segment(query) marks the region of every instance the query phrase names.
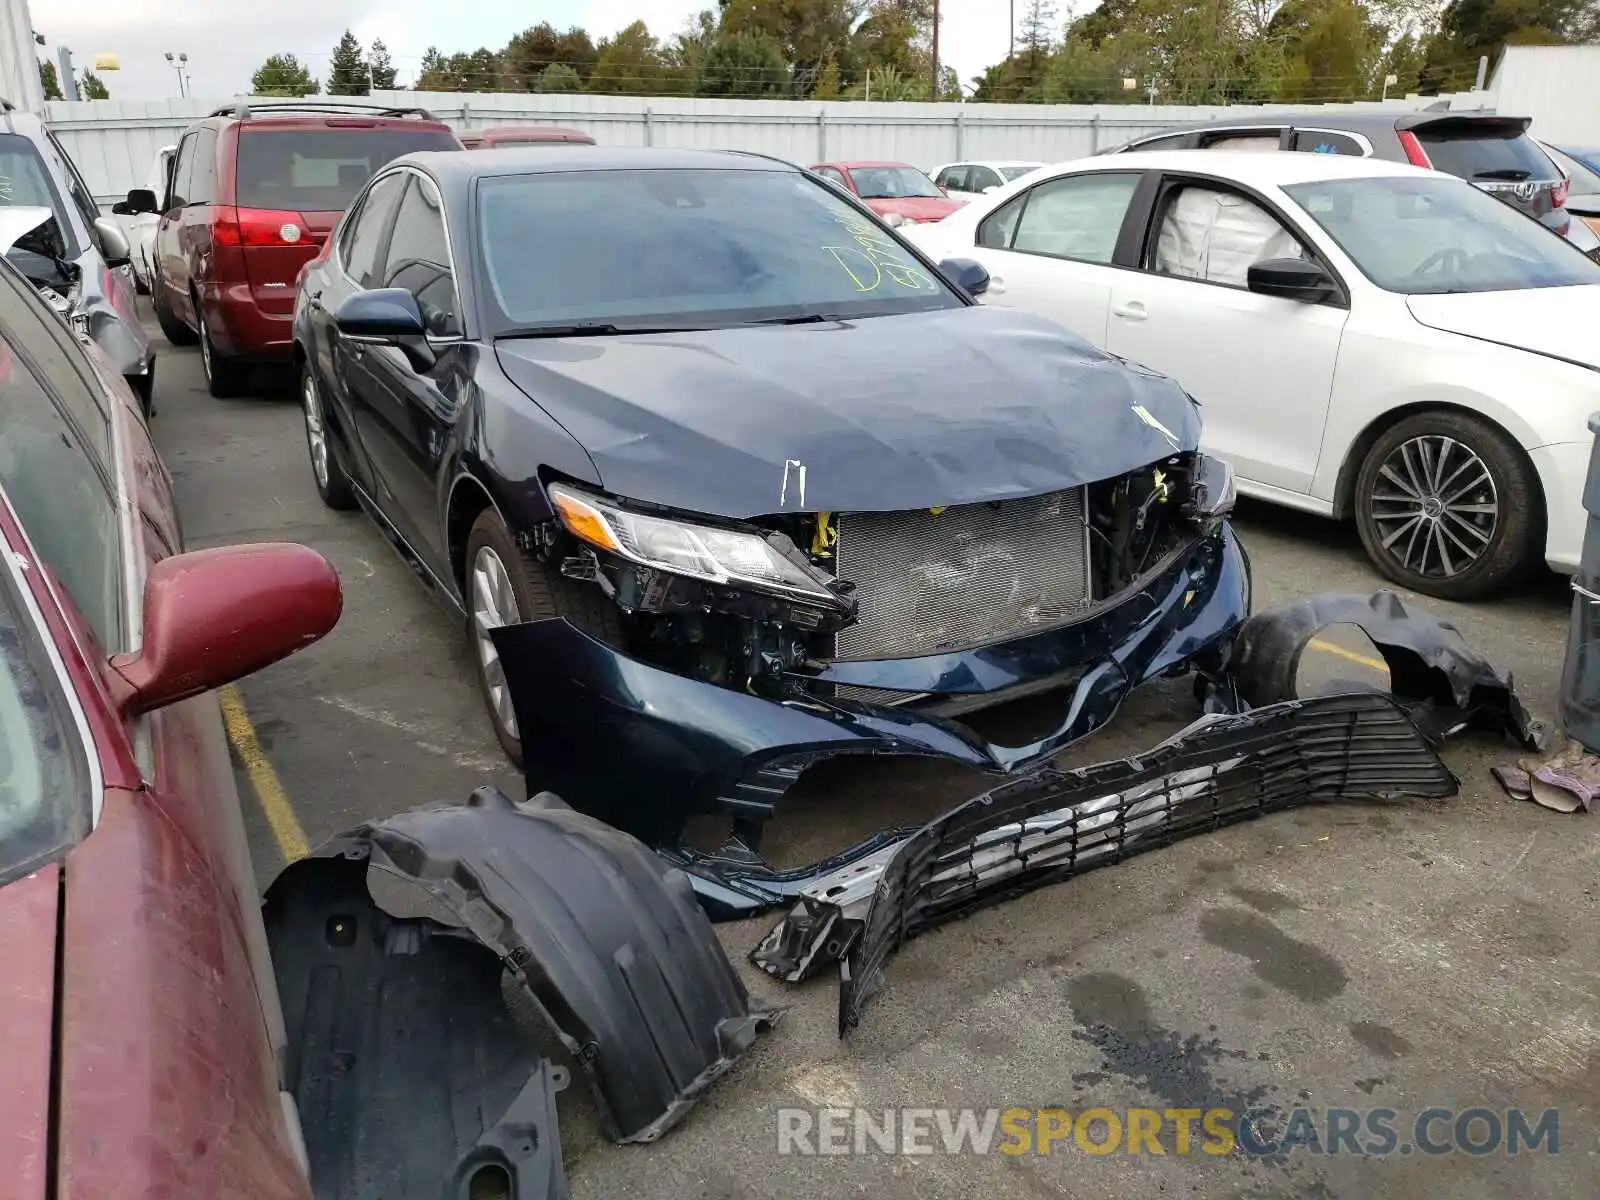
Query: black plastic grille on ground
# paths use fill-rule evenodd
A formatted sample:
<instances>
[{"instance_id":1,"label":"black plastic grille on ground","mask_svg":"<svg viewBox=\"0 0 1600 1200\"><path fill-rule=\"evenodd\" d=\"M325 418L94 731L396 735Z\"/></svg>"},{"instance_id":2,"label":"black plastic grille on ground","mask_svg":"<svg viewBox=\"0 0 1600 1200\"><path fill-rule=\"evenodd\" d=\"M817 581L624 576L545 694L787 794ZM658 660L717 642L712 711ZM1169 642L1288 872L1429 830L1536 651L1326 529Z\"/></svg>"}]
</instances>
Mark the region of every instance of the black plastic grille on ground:
<instances>
[{"instance_id":1,"label":"black plastic grille on ground","mask_svg":"<svg viewBox=\"0 0 1600 1200\"><path fill-rule=\"evenodd\" d=\"M1337 695L1282 703L1236 716L1220 716L1134 758L1068 771L1045 769L976 797L913 834L887 866L843 970L839 1017L841 1035L858 1024L864 1004L881 985L885 962L905 941L953 917L1195 833L1306 803L1356 798L1454 796L1458 782L1404 711L1388 696L1374 693Z\"/></svg>"}]
</instances>

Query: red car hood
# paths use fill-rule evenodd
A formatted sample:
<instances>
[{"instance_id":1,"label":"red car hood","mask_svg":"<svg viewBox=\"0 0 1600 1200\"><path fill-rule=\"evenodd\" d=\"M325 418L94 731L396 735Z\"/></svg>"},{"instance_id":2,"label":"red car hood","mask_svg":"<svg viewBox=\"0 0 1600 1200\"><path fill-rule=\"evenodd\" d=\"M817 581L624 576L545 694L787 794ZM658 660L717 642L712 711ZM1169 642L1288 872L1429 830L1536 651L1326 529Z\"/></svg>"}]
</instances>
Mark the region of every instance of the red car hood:
<instances>
[{"instance_id":1,"label":"red car hood","mask_svg":"<svg viewBox=\"0 0 1600 1200\"><path fill-rule=\"evenodd\" d=\"M910 220L921 222L931 222L943 219L963 206L962 202L946 197L909 197L897 198L865 199L864 203L881 216L896 213Z\"/></svg>"},{"instance_id":2,"label":"red car hood","mask_svg":"<svg viewBox=\"0 0 1600 1200\"><path fill-rule=\"evenodd\" d=\"M21 1200L38 1200L45 1195L51 1082L56 943L58 926L59 867L52 864L0 888L0 963L4 963L4 985L0 987L0 1113L0 1178L7 1181L6 1195Z\"/></svg>"}]
</instances>

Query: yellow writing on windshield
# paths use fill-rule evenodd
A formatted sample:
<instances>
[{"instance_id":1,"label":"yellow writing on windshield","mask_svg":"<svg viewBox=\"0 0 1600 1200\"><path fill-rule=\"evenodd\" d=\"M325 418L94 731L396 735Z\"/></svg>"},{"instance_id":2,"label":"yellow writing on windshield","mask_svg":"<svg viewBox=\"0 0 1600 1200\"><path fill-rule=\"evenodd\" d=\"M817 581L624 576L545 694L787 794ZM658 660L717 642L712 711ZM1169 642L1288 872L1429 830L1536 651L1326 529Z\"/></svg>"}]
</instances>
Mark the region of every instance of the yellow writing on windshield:
<instances>
[{"instance_id":1,"label":"yellow writing on windshield","mask_svg":"<svg viewBox=\"0 0 1600 1200\"><path fill-rule=\"evenodd\" d=\"M854 217L836 217L836 221L851 237L852 245L823 247L850 277L859 292L873 292L886 282L903 289L917 291L937 291L937 284L925 271L907 259L897 246L868 221Z\"/></svg>"}]
</instances>

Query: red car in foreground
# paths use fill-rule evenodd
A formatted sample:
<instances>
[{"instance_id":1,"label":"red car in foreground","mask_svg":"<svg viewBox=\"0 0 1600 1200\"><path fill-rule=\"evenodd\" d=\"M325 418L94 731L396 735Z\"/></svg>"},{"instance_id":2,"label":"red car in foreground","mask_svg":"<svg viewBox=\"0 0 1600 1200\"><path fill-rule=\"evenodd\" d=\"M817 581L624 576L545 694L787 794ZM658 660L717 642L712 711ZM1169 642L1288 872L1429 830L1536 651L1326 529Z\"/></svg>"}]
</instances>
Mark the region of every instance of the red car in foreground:
<instances>
[{"instance_id":1,"label":"red car in foreground","mask_svg":"<svg viewBox=\"0 0 1600 1200\"><path fill-rule=\"evenodd\" d=\"M55 1197L310 1197L299 1123L279 1084L284 1026L217 700L202 694L308 645L332 628L342 608L339 580L324 558L303 546L272 544L183 553L170 487L132 393L9 266L0 267L0 713L0 1173L7 1200Z\"/></svg>"},{"instance_id":2,"label":"red car in foreground","mask_svg":"<svg viewBox=\"0 0 1600 1200\"><path fill-rule=\"evenodd\" d=\"M963 206L963 201L952 199L923 172L908 164L889 162L856 161L815 164L810 170L856 196L891 225L937 222Z\"/></svg>"},{"instance_id":3,"label":"red car in foreground","mask_svg":"<svg viewBox=\"0 0 1600 1200\"><path fill-rule=\"evenodd\" d=\"M199 343L209 391L219 398L241 393L251 364L291 358L295 285L299 269L320 251L335 223L376 170L401 154L417 150L462 148L450 129L425 111L297 101L221 108L188 129L178 144L162 197L142 188L130 192L122 208L131 214L160 212L153 248L152 303L163 334L176 345Z\"/></svg>"}]
</instances>

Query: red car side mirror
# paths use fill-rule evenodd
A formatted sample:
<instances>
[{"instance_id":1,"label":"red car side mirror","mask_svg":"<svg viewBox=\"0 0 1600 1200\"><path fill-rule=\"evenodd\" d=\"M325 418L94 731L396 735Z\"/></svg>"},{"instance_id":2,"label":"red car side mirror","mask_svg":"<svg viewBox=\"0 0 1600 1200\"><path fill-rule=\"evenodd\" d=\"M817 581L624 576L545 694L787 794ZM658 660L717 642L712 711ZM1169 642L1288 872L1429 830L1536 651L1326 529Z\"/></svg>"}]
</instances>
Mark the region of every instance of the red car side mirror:
<instances>
[{"instance_id":1,"label":"red car side mirror","mask_svg":"<svg viewBox=\"0 0 1600 1200\"><path fill-rule=\"evenodd\" d=\"M162 560L151 569L145 585L142 647L137 654L117 655L110 664L125 686L117 687L119 705L130 714L146 713L242 678L318 640L334 627L342 611L342 589L336 572L322 555L302 545L266 542L185 553Z\"/></svg>"}]
</instances>

